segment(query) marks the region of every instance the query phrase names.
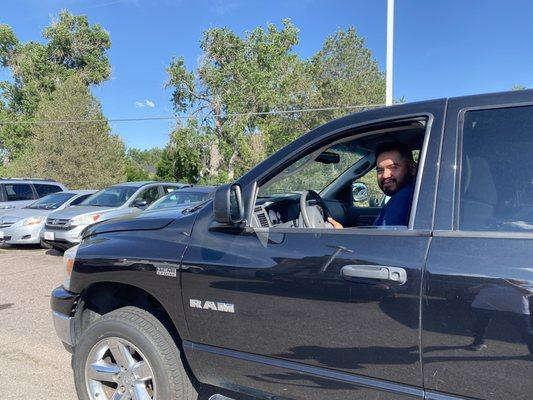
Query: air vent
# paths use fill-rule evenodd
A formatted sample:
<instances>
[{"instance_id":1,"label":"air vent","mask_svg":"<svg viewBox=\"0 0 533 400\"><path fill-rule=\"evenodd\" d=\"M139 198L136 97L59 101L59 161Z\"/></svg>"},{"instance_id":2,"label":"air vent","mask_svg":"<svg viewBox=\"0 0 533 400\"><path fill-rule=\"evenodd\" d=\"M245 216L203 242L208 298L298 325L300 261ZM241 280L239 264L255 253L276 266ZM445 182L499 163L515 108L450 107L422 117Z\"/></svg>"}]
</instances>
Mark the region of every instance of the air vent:
<instances>
[{"instance_id":1,"label":"air vent","mask_svg":"<svg viewBox=\"0 0 533 400\"><path fill-rule=\"evenodd\" d=\"M258 206L254 208L254 213L258 220L261 227L269 227L270 225L266 212L262 206Z\"/></svg>"},{"instance_id":2,"label":"air vent","mask_svg":"<svg viewBox=\"0 0 533 400\"><path fill-rule=\"evenodd\" d=\"M263 212L259 213L258 212L257 216L260 223L261 227L269 227L268 219L265 213Z\"/></svg>"}]
</instances>

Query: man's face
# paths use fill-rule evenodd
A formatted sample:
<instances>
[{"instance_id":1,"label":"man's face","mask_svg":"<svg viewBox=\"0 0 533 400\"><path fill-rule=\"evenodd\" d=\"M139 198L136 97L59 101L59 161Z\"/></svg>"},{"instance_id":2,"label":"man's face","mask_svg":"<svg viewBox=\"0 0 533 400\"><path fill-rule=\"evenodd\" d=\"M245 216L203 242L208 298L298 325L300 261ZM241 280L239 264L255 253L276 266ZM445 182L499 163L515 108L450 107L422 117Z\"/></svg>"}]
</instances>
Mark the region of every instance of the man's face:
<instances>
[{"instance_id":1,"label":"man's face","mask_svg":"<svg viewBox=\"0 0 533 400\"><path fill-rule=\"evenodd\" d=\"M401 188L410 183L411 183L416 173L416 165L407 159L402 157L398 151L392 150L393 151L384 152L379 155L377 159L377 165L376 167L378 184L381 189L386 195L391 196L398 192Z\"/></svg>"}]
</instances>

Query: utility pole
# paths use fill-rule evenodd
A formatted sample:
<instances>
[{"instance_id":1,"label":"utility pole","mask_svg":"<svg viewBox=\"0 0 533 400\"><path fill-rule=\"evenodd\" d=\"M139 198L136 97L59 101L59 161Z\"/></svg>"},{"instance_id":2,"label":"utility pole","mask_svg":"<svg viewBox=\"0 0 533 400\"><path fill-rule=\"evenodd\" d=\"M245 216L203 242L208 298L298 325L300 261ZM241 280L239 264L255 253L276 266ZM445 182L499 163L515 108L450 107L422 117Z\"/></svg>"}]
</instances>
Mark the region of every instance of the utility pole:
<instances>
[{"instance_id":1,"label":"utility pole","mask_svg":"<svg viewBox=\"0 0 533 400\"><path fill-rule=\"evenodd\" d=\"M393 47L394 25L394 0L387 0L387 39L386 62L386 106L392 105L393 93Z\"/></svg>"}]
</instances>

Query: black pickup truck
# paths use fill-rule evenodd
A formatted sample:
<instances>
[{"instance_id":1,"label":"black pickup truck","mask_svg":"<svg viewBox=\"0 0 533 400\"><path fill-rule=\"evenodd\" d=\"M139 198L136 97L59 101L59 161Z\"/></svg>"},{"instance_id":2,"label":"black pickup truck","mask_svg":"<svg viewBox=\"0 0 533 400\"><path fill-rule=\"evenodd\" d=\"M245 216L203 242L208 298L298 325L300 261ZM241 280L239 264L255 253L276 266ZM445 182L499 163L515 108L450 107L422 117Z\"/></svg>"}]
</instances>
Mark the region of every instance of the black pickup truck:
<instances>
[{"instance_id":1,"label":"black pickup truck","mask_svg":"<svg viewBox=\"0 0 533 400\"><path fill-rule=\"evenodd\" d=\"M145 212L136 217L101 222L87 229L81 244L65 253L66 282L52 292L51 304L56 331L73 356L72 364L78 396L84 400L149 399L195 399L202 383L220 389L226 397L246 395L262 399L531 399L533 395L533 333L530 313L533 290L533 91L529 90L403 104L351 114L312 130L265 160L232 184L219 187L212 202L184 211ZM408 144L419 164L408 226L372 226L386 201L375 188L376 147L385 140ZM329 212L345 229L333 229L323 220Z\"/></svg>"}]
</instances>

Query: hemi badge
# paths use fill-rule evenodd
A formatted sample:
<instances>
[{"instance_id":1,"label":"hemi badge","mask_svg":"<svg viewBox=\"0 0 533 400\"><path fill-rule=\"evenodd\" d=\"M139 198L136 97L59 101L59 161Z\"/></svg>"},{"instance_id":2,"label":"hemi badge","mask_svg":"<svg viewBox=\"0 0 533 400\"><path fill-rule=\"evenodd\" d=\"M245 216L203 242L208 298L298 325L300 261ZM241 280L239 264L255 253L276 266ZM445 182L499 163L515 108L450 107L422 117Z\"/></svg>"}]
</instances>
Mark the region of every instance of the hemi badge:
<instances>
[{"instance_id":1,"label":"hemi badge","mask_svg":"<svg viewBox=\"0 0 533 400\"><path fill-rule=\"evenodd\" d=\"M176 277L176 270L175 268L163 267L157 266L156 273L158 275L172 277Z\"/></svg>"}]
</instances>

